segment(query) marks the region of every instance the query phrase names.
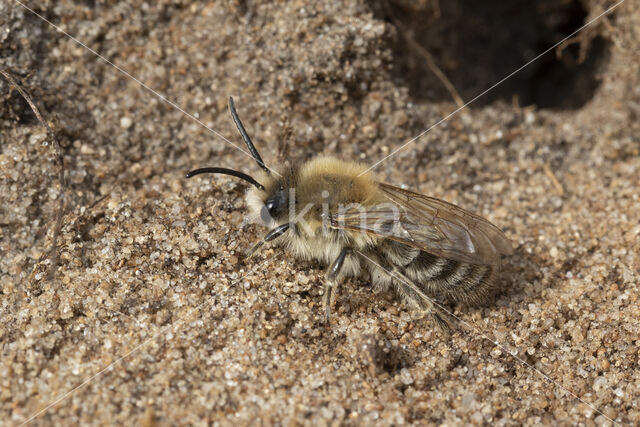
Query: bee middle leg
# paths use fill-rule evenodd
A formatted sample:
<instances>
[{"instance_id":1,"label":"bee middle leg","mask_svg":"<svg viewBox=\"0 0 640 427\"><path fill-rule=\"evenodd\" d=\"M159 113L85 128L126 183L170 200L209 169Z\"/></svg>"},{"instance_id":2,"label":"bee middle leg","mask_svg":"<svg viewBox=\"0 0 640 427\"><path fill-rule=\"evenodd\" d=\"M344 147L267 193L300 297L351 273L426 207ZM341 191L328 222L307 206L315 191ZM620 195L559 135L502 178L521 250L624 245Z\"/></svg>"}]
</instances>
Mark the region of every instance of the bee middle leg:
<instances>
[{"instance_id":1,"label":"bee middle leg","mask_svg":"<svg viewBox=\"0 0 640 427\"><path fill-rule=\"evenodd\" d=\"M331 307L335 302L338 284L336 280L344 264L346 257L351 251L349 248L344 248L330 266L326 275L326 280L323 298L323 305L325 313L325 323L329 322Z\"/></svg>"}]
</instances>

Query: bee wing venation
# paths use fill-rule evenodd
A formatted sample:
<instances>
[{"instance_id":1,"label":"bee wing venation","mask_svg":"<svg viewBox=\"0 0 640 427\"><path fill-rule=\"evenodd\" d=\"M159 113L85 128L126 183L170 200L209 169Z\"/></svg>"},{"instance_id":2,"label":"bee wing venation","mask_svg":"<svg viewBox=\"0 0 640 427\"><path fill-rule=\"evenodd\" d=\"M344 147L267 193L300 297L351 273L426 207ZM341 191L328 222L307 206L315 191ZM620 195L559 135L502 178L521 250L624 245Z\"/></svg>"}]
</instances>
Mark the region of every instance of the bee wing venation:
<instances>
[{"instance_id":1,"label":"bee wing venation","mask_svg":"<svg viewBox=\"0 0 640 427\"><path fill-rule=\"evenodd\" d=\"M332 216L332 227L365 232L377 235L406 244L437 256L469 263L493 265L498 264L502 255L512 253L511 243L501 230L483 218L456 206L438 199L409 191L383 183L378 183L380 190L392 203L357 209L352 207L343 210Z\"/></svg>"}]
</instances>

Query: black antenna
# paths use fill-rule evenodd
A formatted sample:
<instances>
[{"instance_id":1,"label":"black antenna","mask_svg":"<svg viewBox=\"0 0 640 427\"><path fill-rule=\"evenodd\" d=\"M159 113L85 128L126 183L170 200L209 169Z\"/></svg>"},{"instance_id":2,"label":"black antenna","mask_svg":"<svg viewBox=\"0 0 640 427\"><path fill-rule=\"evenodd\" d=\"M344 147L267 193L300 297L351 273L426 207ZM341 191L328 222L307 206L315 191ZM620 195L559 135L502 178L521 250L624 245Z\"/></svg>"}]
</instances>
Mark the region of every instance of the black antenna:
<instances>
[{"instance_id":1,"label":"black antenna","mask_svg":"<svg viewBox=\"0 0 640 427\"><path fill-rule=\"evenodd\" d=\"M191 171L186 174L186 178L190 178L196 175L205 173L224 174L229 175L240 178L250 183L260 190L264 191L265 190L264 186L257 182L255 179L248 175L241 172L230 169L217 167L206 167L197 169Z\"/></svg>"},{"instance_id":2,"label":"black antenna","mask_svg":"<svg viewBox=\"0 0 640 427\"><path fill-rule=\"evenodd\" d=\"M270 174L270 170L266 167L258 152L253 144L242 123L236 111L234 102L232 96L229 99L229 108L233 119L240 133L252 156L261 168Z\"/></svg>"}]
</instances>

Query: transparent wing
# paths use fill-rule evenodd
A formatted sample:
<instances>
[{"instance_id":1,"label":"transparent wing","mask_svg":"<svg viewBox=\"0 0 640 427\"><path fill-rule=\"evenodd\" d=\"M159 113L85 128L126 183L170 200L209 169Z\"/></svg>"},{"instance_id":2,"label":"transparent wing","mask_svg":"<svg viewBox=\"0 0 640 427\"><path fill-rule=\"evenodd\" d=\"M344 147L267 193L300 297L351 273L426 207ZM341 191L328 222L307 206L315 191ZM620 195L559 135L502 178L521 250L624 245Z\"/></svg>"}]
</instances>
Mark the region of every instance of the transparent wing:
<instances>
[{"instance_id":1,"label":"transparent wing","mask_svg":"<svg viewBox=\"0 0 640 427\"><path fill-rule=\"evenodd\" d=\"M382 183L378 183L379 189L391 201L371 207L349 206L331 216L331 227L338 229L366 232L400 242L440 257L476 264L497 265L500 261L500 256L510 254L512 250L511 243L501 230L481 217L444 201Z\"/></svg>"}]
</instances>

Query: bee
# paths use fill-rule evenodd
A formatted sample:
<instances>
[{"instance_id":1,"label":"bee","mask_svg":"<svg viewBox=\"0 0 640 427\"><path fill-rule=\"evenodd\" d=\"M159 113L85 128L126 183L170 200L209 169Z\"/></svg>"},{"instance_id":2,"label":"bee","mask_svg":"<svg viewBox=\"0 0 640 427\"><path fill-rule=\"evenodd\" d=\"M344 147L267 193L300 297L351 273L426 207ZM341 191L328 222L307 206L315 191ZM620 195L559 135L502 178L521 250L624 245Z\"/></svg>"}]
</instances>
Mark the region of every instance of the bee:
<instances>
[{"instance_id":1,"label":"bee","mask_svg":"<svg viewBox=\"0 0 640 427\"><path fill-rule=\"evenodd\" d=\"M251 184L246 195L246 202L253 218L260 219L270 231L246 253L251 258L265 243L272 242L285 247L296 259L316 260L328 266L323 295L324 321L329 322L331 308L335 303L339 283L346 277L368 275L375 290L380 291L391 288L409 304L430 313L439 325L448 330L451 322L438 302L477 304L486 302L493 293L495 276L502 256L512 253L511 243L501 230L483 218L447 202L377 181L366 165L330 157L318 157L299 164L287 162L279 168L267 168L245 129L230 97L229 110L238 130L251 155L261 169L256 179L237 170L218 167L199 168L189 172L187 178L204 173L232 175Z\"/></svg>"}]
</instances>

